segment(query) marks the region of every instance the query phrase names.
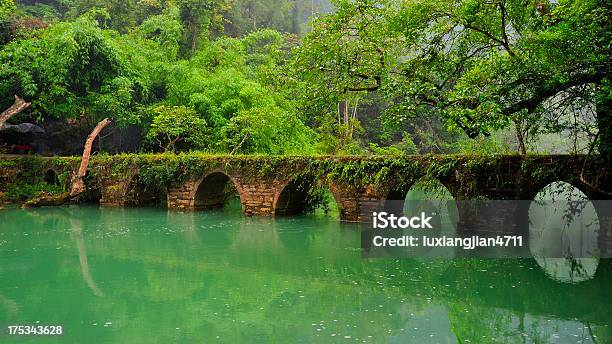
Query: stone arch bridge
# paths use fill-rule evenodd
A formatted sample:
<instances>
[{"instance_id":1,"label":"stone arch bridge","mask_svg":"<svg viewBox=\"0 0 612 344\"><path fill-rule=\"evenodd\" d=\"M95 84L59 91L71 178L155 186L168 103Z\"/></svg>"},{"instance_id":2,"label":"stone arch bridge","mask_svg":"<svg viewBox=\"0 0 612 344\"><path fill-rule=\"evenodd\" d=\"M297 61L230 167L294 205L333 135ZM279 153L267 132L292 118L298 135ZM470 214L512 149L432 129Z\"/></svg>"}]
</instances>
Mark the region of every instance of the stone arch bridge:
<instances>
[{"instance_id":1,"label":"stone arch bridge","mask_svg":"<svg viewBox=\"0 0 612 344\"><path fill-rule=\"evenodd\" d=\"M297 214L308 208L315 190L329 189L339 207L341 221L365 222L370 220L373 211L380 210L389 200L404 200L411 187L421 180L436 180L445 186L455 200L487 199L498 200L530 200L548 184L559 181L568 183L580 190L592 200L612 200L612 176L609 162L605 163L594 157L571 155L486 155L438 155L397 157L321 156L282 157L278 156L219 156L182 154L178 155L137 155L97 156L92 159L86 180L90 193L83 200L99 202L101 206L120 207L148 205L153 203L164 204L171 210L190 211L221 207L230 197L239 196L244 215L272 216ZM17 181L33 183L58 183L78 168L80 158L63 158L11 157L1 156L0 161L0 192L7 190L6 186ZM610 209L597 209L602 227L600 237L612 255L612 219L601 215L611 213ZM603 206L610 203L596 202L595 208Z\"/></svg>"},{"instance_id":2,"label":"stone arch bridge","mask_svg":"<svg viewBox=\"0 0 612 344\"><path fill-rule=\"evenodd\" d=\"M436 179L446 187L455 199L531 200L544 186L556 181L562 181L573 185L593 200L611 199L609 191L612 180L608 167L592 158L565 155L520 157L515 155L460 156L353 157L197 156L120 156L94 160L92 168L95 173L94 188L99 188L102 206L136 206L158 202L165 203L169 209L188 211L220 207L231 197L237 195L240 199L244 214L268 216L298 214L307 206L309 190L328 188L339 207L341 220L357 222L368 220L372 210L377 209L388 200L403 199L412 185L423 178Z\"/></svg>"}]
</instances>

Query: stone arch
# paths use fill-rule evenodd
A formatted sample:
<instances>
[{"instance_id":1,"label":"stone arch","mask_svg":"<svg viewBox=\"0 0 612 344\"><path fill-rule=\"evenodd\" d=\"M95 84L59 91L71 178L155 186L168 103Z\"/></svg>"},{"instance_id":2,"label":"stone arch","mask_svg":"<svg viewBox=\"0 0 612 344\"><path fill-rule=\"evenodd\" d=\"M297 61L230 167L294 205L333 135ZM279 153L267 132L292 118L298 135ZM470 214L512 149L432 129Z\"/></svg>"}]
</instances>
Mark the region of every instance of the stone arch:
<instances>
[{"instance_id":1,"label":"stone arch","mask_svg":"<svg viewBox=\"0 0 612 344\"><path fill-rule=\"evenodd\" d=\"M58 176L55 170L52 169L48 169L44 174L43 178L44 182L50 185L59 185L59 181Z\"/></svg>"},{"instance_id":2,"label":"stone arch","mask_svg":"<svg viewBox=\"0 0 612 344\"><path fill-rule=\"evenodd\" d=\"M537 195L543 190L552 184L557 183L562 183L567 184L572 187L578 190L583 194L587 196L591 200L598 199L598 197L593 193L591 189L587 187L584 183L577 179L567 178L560 177L562 178L548 178L537 181L529 190L528 194L525 196L530 200L534 200Z\"/></svg>"},{"instance_id":3,"label":"stone arch","mask_svg":"<svg viewBox=\"0 0 612 344\"><path fill-rule=\"evenodd\" d=\"M342 218L344 213L343 210L346 206L347 200L344 198L339 190L333 186L331 182L326 184L321 184L323 185L322 189L330 194L332 199L331 199L335 204L339 213L340 218Z\"/></svg>"},{"instance_id":4,"label":"stone arch","mask_svg":"<svg viewBox=\"0 0 612 344\"><path fill-rule=\"evenodd\" d=\"M294 179L287 182L279 188L274 197L273 208L273 214L282 216L289 215L294 215L302 213L305 209L308 192L307 187L308 183L309 182L301 178Z\"/></svg>"},{"instance_id":5,"label":"stone arch","mask_svg":"<svg viewBox=\"0 0 612 344\"><path fill-rule=\"evenodd\" d=\"M352 202L346 198L351 198L346 188L342 188L337 184L322 177L316 178L311 176L309 177L303 177L283 183L279 189L280 193L275 194L274 203L275 214L282 215L295 215L303 212L322 213L326 215L330 213L344 220L344 209L356 208L346 204ZM287 206L294 211L282 211Z\"/></svg>"},{"instance_id":6,"label":"stone arch","mask_svg":"<svg viewBox=\"0 0 612 344\"><path fill-rule=\"evenodd\" d=\"M384 210L389 213L398 214L403 213L404 203L408 190L404 190L402 187L394 186L386 195L384 199Z\"/></svg>"},{"instance_id":7,"label":"stone arch","mask_svg":"<svg viewBox=\"0 0 612 344\"><path fill-rule=\"evenodd\" d=\"M191 199L192 204L191 208L195 210L208 210L222 207L231 197L237 194L240 198L242 204L244 193L241 184L232 176L221 170L216 170L207 174L196 183Z\"/></svg>"},{"instance_id":8,"label":"stone arch","mask_svg":"<svg viewBox=\"0 0 612 344\"><path fill-rule=\"evenodd\" d=\"M538 188L533 190L533 197L530 199L533 199L550 196L550 190L546 190L556 184L558 188L564 188L567 192L571 187L572 191L576 190L579 192L575 195L571 195L581 198L585 197L590 199L587 192L584 191L578 183L574 183L570 181L569 182L561 178L559 179L550 181L548 180L543 183L539 183ZM545 191L549 192L549 195L541 195L540 194ZM560 201L566 198L559 198ZM541 197L536 197L539 195Z\"/></svg>"}]
</instances>

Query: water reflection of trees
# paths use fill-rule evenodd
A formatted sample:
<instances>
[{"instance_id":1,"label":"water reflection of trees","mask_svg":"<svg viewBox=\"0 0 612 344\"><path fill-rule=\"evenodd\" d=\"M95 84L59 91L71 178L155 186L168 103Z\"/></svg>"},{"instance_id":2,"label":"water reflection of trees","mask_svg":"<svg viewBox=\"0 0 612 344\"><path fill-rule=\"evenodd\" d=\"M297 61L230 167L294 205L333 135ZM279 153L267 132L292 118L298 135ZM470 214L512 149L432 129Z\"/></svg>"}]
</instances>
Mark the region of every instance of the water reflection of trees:
<instances>
[{"instance_id":1,"label":"water reflection of trees","mask_svg":"<svg viewBox=\"0 0 612 344\"><path fill-rule=\"evenodd\" d=\"M610 320L606 310L584 302L581 298L596 295L600 300L610 296L610 292L602 292L600 283L585 284L579 287L555 284L539 273L531 260L516 261L504 260L492 262L472 260L462 260L451 266L443 266L433 261L424 262L408 261L392 262L382 261L360 262L353 254L341 264L325 265L329 255L317 243L328 239L323 232L314 238L310 251L305 255L272 264L263 260L253 259L250 264L232 261L232 257L212 262L205 259L182 258L180 252L174 261L157 260L155 265L147 264L146 270L161 272L149 275L151 285L164 285L168 276L160 271L174 271L173 277L180 281L172 290L159 290L154 299L158 302L175 300L181 286L192 286L191 292L183 291L183 295L190 295L198 307L191 311L206 317L208 323L216 324L214 330L226 334L232 329L219 324L231 317L237 319L262 338L270 340L280 333L290 338L293 334L280 329L290 323L293 332L311 333L308 324L315 318L331 321L328 314L333 313L339 322L360 328L347 332L354 337L365 336L368 328L379 338L389 336L389 331L399 339L413 317L399 305L408 303L412 314L426 314L428 309L437 304L449 309L449 322L459 338L476 341L484 336L494 342L509 342L509 338L523 338L525 333L530 340L547 342L555 326L578 328L581 324L571 319L587 316L583 326L591 322L606 323ZM269 325L270 319L283 319L277 327ZM266 248L260 243L250 247L256 250ZM548 314L561 318L550 323ZM379 324L375 328L368 322L373 319ZM326 328L340 332L340 326ZM575 334L566 331L562 336Z\"/></svg>"},{"instance_id":2,"label":"water reflection of trees","mask_svg":"<svg viewBox=\"0 0 612 344\"><path fill-rule=\"evenodd\" d=\"M85 225L85 222L77 210L73 207L58 208L54 211L50 211L50 209L34 210L27 211L28 223L38 223L40 228L67 229L77 248L79 259L79 264L83 280L94 295L102 297L103 293L99 288L92 275L88 260L87 249L85 242L83 233Z\"/></svg>"},{"instance_id":3,"label":"water reflection of trees","mask_svg":"<svg viewBox=\"0 0 612 344\"><path fill-rule=\"evenodd\" d=\"M15 317L18 313L21 307L16 301L3 295L4 294L0 293L0 304L5 310L7 317L8 318Z\"/></svg>"},{"instance_id":4,"label":"water reflection of trees","mask_svg":"<svg viewBox=\"0 0 612 344\"><path fill-rule=\"evenodd\" d=\"M534 260L487 260L465 259L448 261L382 260L364 260L360 258L358 233L333 221L306 219L252 219L260 224L242 218L226 219L227 229L208 228L209 222L220 220L202 215L183 221L178 218L170 220L167 213L142 213L104 212L95 220L76 209L65 216L81 218L83 231L70 234L70 241L83 240L84 255L104 264L105 300L88 304L70 304L72 312L82 312L84 308L97 315L103 314L123 319L122 342L133 341L147 331L152 336L164 336L170 325L181 328L179 339L197 339L185 333L198 334L198 341L213 341L218 334L226 342L243 342L247 337L269 342L282 337L288 341L322 341L335 333L341 338L345 335L366 340L371 335L374 341L405 341L413 327L433 321L440 323L446 318L451 329L430 328L451 338L480 342L483 335L498 342L511 342L523 332L529 336L527 342L547 342L556 327L583 328L604 342L611 337L603 325L612 323L607 307L602 301L612 298L610 274L601 274L579 285L565 285L553 282L540 272ZM82 269L68 272L79 280L86 275ZM200 241L193 241L182 232L195 231ZM50 299L44 305L64 304L65 300ZM138 309L155 309L155 313L134 311L134 306ZM305 242L305 248L297 247L292 241ZM132 228L128 235L120 228ZM563 337L576 333L559 332ZM95 231L89 221L97 222Z\"/></svg>"},{"instance_id":5,"label":"water reflection of trees","mask_svg":"<svg viewBox=\"0 0 612 344\"><path fill-rule=\"evenodd\" d=\"M88 262L87 251L83 235L83 227L82 222L71 217L71 221L72 226L70 236L75 242L77 247L79 258L79 262L83 279L87 285L94 295L99 296L103 296L103 292L102 292L93 278Z\"/></svg>"}]
</instances>

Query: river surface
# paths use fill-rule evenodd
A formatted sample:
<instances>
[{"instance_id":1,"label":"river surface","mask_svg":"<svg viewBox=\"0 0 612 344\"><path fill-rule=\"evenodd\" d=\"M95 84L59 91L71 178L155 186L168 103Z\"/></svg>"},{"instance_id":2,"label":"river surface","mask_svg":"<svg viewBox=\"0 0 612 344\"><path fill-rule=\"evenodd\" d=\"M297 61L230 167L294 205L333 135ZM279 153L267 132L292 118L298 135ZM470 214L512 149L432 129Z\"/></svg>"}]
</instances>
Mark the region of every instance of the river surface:
<instances>
[{"instance_id":1,"label":"river surface","mask_svg":"<svg viewBox=\"0 0 612 344\"><path fill-rule=\"evenodd\" d=\"M440 260L367 260L360 257L360 237L356 225L339 223L334 217L311 215L288 218L246 218L241 216L239 206L234 204L221 211L190 213L169 212L160 208L108 209L86 206L33 210L5 210L0 212L0 323L3 327L0 342L83 343L323 343L331 342L416 343L612 343L612 269L607 261L601 261L593 278L574 284L555 281L532 259L494 260L470 259ZM62 325L64 334L59 338L8 337L5 326L39 324Z\"/></svg>"}]
</instances>

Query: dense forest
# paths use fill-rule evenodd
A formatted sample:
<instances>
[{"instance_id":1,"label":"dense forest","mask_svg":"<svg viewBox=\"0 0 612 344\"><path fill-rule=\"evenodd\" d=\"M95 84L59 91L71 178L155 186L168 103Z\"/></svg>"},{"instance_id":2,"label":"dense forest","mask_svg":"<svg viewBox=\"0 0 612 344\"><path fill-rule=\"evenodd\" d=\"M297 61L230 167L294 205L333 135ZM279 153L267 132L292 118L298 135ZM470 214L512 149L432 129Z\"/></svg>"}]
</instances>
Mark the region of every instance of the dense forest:
<instances>
[{"instance_id":1,"label":"dense forest","mask_svg":"<svg viewBox=\"0 0 612 344\"><path fill-rule=\"evenodd\" d=\"M472 0L143 0L0 0L0 109L10 108L17 96L32 104L0 127L0 153L10 153L10 144L32 145L39 154L76 154L82 147L84 138L101 119L110 118L114 124L101 135L96 149L110 152L131 151L145 152L184 151L241 154L411 154L440 153L598 153L608 158L612 151L612 131L610 65L612 3L607 0L496 0L487 2ZM18 123L31 123L41 130L34 134L9 130Z\"/></svg>"}]
</instances>

